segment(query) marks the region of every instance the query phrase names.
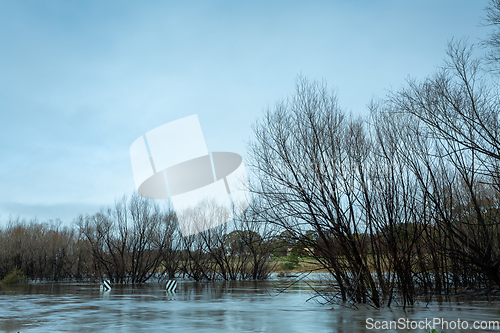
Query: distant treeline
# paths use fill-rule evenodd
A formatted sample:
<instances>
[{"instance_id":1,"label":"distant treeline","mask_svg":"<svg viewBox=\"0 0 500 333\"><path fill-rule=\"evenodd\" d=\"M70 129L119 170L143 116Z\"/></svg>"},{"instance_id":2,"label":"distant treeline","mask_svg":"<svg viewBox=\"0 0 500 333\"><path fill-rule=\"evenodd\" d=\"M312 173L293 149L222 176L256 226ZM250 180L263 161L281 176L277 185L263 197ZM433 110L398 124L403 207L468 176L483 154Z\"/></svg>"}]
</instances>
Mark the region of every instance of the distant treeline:
<instances>
[{"instance_id":1,"label":"distant treeline","mask_svg":"<svg viewBox=\"0 0 500 333\"><path fill-rule=\"evenodd\" d=\"M60 223L39 223L35 221L28 222L18 219L8 221L7 225L0 229L0 280L4 278L7 274L18 269L32 279L52 280L56 281L71 277L80 278L88 274L88 265L90 264L84 245L79 239L74 229L66 227L60 227Z\"/></svg>"},{"instance_id":2,"label":"distant treeline","mask_svg":"<svg viewBox=\"0 0 500 333\"><path fill-rule=\"evenodd\" d=\"M134 195L128 200L124 199L116 203L115 207L102 210L96 214L78 217L73 226L61 226L61 223L39 223L35 221L28 222L17 219L11 220L0 231L0 280L15 269L21 270L29 279L59 281L67 279L78 280L98 280L104 277L110 278L114 283L143 283L154 277L159 279L180 276L197 280L216 280L267 279L273 265L270 261L273 241L275 232L264 225L248 219L247 214L241 219L193 236L182 237L174 214L170 211L162 211L153 201ZM213 212L218 208L208 207L211 218L223 218L224 212ZM207 218L202 214L208 210L199 209L197 219Z\"/></svg>"}]
</instances>

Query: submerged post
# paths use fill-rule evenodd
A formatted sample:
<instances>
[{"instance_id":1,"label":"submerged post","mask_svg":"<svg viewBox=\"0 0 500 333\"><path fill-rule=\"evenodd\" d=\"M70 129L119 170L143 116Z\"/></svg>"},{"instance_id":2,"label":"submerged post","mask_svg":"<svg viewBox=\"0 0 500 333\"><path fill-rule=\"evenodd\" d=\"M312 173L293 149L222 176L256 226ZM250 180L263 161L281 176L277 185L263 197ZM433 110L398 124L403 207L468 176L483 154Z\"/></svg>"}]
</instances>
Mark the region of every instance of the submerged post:
<instances>
[{"instance_id":1,"label":"submerged post","mask_svg":"<svg viewBox=\"0 0 500 333\"><path fill-rule=\"evenodd\" d=\"M175 292L177 285L177 281L173 280L168 280L166 284L166 291L169 292Z\"/></svg>"},{"instance_id":2,"label":"submerged post","mask_svg":"<svg viewBox=\"0 0 500 333\"><path fill-rule=\"evenodd\" d=\"M100 290L106 292L106 291L110 291L111 290L111 286L110 281L109 279L103 279L101 284L100 286Z\"/></svg>"}]
</instances>

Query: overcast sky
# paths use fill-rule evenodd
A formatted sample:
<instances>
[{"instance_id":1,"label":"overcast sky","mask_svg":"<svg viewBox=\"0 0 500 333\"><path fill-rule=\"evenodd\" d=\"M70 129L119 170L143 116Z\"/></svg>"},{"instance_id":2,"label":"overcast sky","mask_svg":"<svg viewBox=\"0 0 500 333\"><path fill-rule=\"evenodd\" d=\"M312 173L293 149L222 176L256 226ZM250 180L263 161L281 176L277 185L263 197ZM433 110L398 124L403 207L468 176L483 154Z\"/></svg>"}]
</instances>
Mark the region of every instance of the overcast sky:
<instances>
[{"instance_id":1,"label":"overcast sky","mask_svg":"<svg viewBox=\"0 0 500 333\"><path fill-rule=\"evenodd\" d=\"M366 104L374 97L384 97L387 90L401 86L407 77L424 77L433 72L445 56L446 43L452 38L468 37L470 42L478 42L490 29L481 25L487 0L432 0L410 1L395 0L335 1L134 1L0 0L0 221L5 222L10 216L43 220L59 218L68 224L80 213L92 213L135 189L129 154L130 144L142 134L165 123L193 114L198 114L209 151L231 151L246 156L245 142L252 138L251 126L266 107L293 93L296 78L300 74L311 79L325 79L330 87L337 89L341 106L357 115L367 115Z\"/></svg>"}]
</instances>

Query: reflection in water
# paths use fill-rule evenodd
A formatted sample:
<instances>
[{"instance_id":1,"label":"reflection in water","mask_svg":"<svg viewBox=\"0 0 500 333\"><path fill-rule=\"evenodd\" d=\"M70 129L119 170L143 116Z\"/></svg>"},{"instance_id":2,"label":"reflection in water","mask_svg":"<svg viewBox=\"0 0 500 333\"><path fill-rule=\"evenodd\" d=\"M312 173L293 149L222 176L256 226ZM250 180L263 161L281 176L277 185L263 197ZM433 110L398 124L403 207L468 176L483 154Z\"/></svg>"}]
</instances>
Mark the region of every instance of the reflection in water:
<instances>
[{"instance_id":1,"label":"reflection in water","mask_svg":"<svg viewBox=\"0 0 500 333\"><path fill-rule=\"evenodd\" d=\"M336 306L333 311L330 306L321 306L313 302L305 302L312 294L308 285L300 281L285 293L278 293L279 279L273 281L255 282L227 282L199 283L191 281L179 281L176 294L166 292L163 285L153 283L140 286L114 285L110 292L99 292L99 285L81 284L33 284L21 286L0 286L0 330L10 332L67 331L90 332L112 331L129 332L163 331L176 332L350 332L371 332L365 327L367 318L380 321L398 320L398 318L408 318L416 321L435 318L443 318L447 320L500 320L500 309L496 301L482 300L469 301L457 298L451 301L434 299L431 303L422 302L405 312L396 308L379 310L361 307L357 310ZM403 329L383 332L404 332Z\"/></svg>"}]
</instances>

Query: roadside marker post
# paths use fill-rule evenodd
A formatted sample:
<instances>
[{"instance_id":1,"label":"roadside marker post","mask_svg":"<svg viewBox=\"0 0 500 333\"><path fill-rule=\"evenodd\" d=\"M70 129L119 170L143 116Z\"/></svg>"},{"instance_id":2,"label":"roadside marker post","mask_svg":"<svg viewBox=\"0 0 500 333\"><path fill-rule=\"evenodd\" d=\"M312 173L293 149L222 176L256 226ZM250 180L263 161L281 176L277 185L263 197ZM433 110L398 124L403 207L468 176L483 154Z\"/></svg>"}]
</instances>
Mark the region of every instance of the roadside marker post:
<instances>
[{"instance_id":1,"label":"roadside marker post","mask_svg":"<svg viewBox=\"0 0 500 333\"><path fill-rule=\"evenodd\" d=\"M110 280L106 279L104 280L103 280L100 286L100 290L106 292L110 291L111 289L111 285Z\"/></svg>"},{"instance_id":2,"label":"roadside marker post","mask_svg":"<svg viewBox=\"0 0 500 333\"><path fill-rule=\"evenodd\" d=\"M175 293L175 292L177 285L177 281L173 280L168 280L166 284L166 290L167 292L171 292Z\"/></svg>"}]
</instances>

